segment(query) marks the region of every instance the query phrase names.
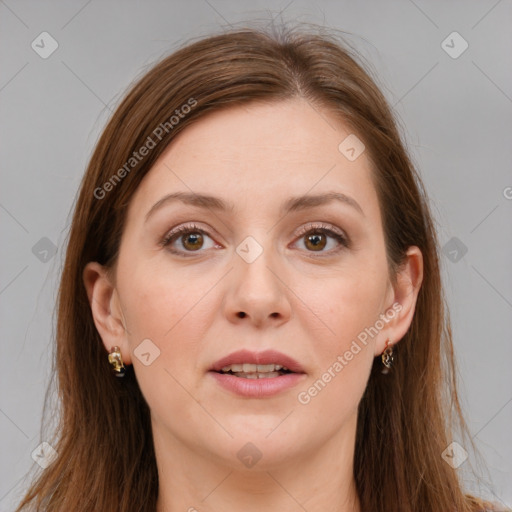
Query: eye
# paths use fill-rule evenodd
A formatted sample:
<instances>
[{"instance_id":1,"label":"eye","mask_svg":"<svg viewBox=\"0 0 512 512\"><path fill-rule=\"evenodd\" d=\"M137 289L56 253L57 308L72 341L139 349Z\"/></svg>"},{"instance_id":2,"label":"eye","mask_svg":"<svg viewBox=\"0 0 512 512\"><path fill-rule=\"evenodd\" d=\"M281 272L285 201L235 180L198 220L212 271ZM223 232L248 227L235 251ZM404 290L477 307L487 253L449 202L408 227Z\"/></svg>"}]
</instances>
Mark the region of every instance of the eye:
<instances>
[{"instance_id":1,"label":"eye","mask_svg":"<svg viewBox=\"0 0 512 512\"><path fill-rule=\"evenodd\" d=\"M184 225L177 228L168 233L160 243L161 246L168 247L172 253L184 256L189 256L185 253L201 252L201 249L207 249L212 248L216 245L212 238L208 235L206 231L193 224L191 225ZM209 238L210 243L206 243Z\"/></svg>"},{"instance_id":2,"label":"eye","mask_svg":"<svg viewBox=\"0 0 512 512\"><path fill-rule=\"evenodd\" d=\"M220 247L208 234L208 232L194 224L189 225L182 225L168 233L159 244L164 247L169 247L169 251L180 256L193 256L193 252L200 253L202 249L210 249L216 247ZM303 242L304 246L308 252L327 253L336 253L344 247L349 248L349 243L348 238L343 235L341 231L334 227L329 225L313 223L309 223L301 228L296 235Z\"/></svg>"},{"instance_id":3,"label":"eye","mask_svg":"<svg viewBox=\"0 0 512 512\"><path fill-rule=\"evenodd\" d=\"M309 223L302 228L297 235L303 243L304 246L308 252L329 253L335 253L344 248L348 248L349 245L348 240L338 229L328 225L322 224Z\"/></svg>"}]
</instances>

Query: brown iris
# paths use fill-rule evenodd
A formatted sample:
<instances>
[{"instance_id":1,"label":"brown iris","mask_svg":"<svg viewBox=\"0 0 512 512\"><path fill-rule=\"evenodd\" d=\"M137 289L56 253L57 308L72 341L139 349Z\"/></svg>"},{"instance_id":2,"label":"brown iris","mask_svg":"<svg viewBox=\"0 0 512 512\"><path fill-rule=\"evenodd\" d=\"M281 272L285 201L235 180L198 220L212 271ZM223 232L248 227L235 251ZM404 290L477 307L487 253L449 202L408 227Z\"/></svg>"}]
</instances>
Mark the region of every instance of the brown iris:
<instances>
[{"instance_id":1,"label":"brown iris","mask_svg":"<svg viewBox=\"0 0 512 512\"><path fill-rule=\"evenodd\" d=\"M191 251L197 250L201 248L203 244L203 235L198 232L194 232L186 234L182 237L183 245L187 250L193 250Z\"/></svg>"},{"instance_id":2,"label":"brown iris","mask_svg":"<svg viewBox=\"0 0 512 512\"><path fill-rule=\"evenodd\" d=\"M307 235L306 237L305 243L307 248L315 251L322 250L326 245L326 234L319 232L315 232Z\"/></svg>"}]
</instances>

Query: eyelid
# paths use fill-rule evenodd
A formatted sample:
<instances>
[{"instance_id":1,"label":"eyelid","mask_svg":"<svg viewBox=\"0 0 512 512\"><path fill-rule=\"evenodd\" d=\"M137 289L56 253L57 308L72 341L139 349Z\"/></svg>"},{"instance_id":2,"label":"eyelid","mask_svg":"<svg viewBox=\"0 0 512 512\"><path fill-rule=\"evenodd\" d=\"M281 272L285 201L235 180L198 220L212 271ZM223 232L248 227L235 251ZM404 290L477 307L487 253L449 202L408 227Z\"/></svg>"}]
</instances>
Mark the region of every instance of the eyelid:
<instances>
[{"instance_id":1,"label":"eyelid","mask_svg":"<svg viewBox=\"0 0 512 512\"><path fill-rule=\"evenodd\" d=\"M302 226L296 233L295 236L301 236L306 234L311 231L317 230L319 231L324 230L333 232L344 238L348 243L348 237L345 232L338 228L334 225L328 223L311 221Z\"/></svg>"}]
</instances>

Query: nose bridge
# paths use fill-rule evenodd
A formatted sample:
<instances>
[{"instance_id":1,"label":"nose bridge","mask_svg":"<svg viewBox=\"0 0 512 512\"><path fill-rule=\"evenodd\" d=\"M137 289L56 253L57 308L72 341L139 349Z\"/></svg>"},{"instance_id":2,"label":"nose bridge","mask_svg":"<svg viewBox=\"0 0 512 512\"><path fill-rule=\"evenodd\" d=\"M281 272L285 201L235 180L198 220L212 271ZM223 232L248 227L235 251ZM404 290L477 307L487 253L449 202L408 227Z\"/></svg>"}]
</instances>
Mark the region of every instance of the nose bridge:
<instances>
[{"instance_id":1,"label":"nose bridge","mask_svg":"<svg viewBox=\"0 0 512 512\"><path fill-rule=\"evenodd\" d=\"M279 318L282 322L290 317L291 309L285 287L277 276L279 269L279 258L274 252L271 236L263 231L257 236L261 242L257 240L255 236L248 236L239 243L233 255L233 264L234 268L231 277L230 289L226 303L227 313L231 319L248 317L257 323Z\"/></svg>"},{"instance_id":2,"label":"nose bridge","mask_svg":"<svg viewBox=\"0 0 512 512\"><path fill-rule=\"evenodd\" d=\"M236 247L235 266L235 273L240 281L240 284L245 291L246 296L254 295L255 299L260 294L268 298L279 292L279 287L274 274L269 270L275 262L276 259L272 253L273 249L270 236L266 235L260 235L259 238L263 243L258 242L252 235L247 237Z\"/></svg>"}]
</instances>

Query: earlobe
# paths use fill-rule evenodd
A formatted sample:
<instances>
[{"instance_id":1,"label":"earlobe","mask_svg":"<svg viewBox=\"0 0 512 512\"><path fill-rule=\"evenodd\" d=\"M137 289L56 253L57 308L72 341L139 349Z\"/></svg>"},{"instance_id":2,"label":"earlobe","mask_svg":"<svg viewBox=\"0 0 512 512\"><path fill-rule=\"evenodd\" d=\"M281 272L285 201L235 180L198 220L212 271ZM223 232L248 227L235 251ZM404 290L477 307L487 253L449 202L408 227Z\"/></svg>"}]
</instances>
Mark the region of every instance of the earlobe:
<instances>
[{"instance_id":1,"label":"earlobe","mask_svg":"<svg viewBox=\"0 0 512 512\"><path fill-rule=\"evenodd\" d=\"M125 364L131 364L131 359L125 330L124 321L117 297L117 292L108 276L107 270L103 266L96 262L90 262L85 267L83 273L83 280L87 293L93 319L107 352L114 346L121 346L122 357Z\"/></svg>"},{"instance_id":2,"label":"earlobe","mask_svg":"<svg viewBox=\"0 0 512 512\"><path fill-rule=\"evenodd\" d=\"M406 254L406 260L397 273L396 283L393 287L392 309L397 313L390 321L384 337L377 343L376 350L376 355L381 354L385 348L385 342L389 337L391 346L398 343L407 332L412 322L419 292L423 279L423 257L419 248L415 246L410 246Z\"/></svg>"}]
</instances>

